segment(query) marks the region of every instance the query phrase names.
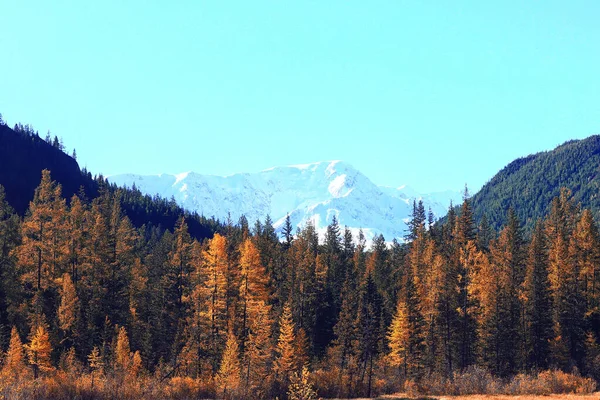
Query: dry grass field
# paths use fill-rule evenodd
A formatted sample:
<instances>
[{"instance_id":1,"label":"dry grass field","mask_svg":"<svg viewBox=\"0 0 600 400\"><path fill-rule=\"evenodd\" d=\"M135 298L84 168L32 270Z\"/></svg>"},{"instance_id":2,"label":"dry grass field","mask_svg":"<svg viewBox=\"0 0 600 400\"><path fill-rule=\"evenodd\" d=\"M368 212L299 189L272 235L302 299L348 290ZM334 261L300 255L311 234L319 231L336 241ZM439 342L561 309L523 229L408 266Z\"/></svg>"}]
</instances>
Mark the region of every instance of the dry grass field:
<instances>
[{"instance_id":1,"label":"dry grass field","mask_svg":"<svg viewBox=\"0 0 600 400\"><path fill-rule=\"evenodd\" d=\"M397 400L406 400L410 399L429 400L532 400L536 399L551 400L600 400L600 392L597 392L585 395L573 394L560 394L539 396L535 395L476 395L454 396L436 396L414 397L410 397L404 394L387 395L379 397L376 399Z\"/></svg>"}]
</instances>

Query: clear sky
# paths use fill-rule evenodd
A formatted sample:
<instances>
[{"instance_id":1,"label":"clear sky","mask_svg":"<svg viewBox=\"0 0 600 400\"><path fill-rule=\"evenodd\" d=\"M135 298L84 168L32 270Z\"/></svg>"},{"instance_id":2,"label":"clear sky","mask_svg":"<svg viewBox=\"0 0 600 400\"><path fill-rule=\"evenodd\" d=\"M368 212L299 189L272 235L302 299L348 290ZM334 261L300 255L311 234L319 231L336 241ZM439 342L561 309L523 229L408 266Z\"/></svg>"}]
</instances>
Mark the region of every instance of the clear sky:
<instances>
[{"instance_id":1,"label":"clear sky","mask_svg":"<svg viewBox=\"0 0 600 400\"><path fill-rule=\"evenodd\" d=\"M465 183L476 190L513 158L552 148L567 140L600 133L600 3L596 1L436 1L362 0L124 1L0 0L0 112L11 125L18 121L31 123L44 136L47 130L62 137L68 149L76 148L80 164L94 173L175 173L189 170L213 174L257 171L272 166L341 158L357 167L376 183L394 186L406 183L422 191L461 189Z\"/></svg>"}]
</instances>

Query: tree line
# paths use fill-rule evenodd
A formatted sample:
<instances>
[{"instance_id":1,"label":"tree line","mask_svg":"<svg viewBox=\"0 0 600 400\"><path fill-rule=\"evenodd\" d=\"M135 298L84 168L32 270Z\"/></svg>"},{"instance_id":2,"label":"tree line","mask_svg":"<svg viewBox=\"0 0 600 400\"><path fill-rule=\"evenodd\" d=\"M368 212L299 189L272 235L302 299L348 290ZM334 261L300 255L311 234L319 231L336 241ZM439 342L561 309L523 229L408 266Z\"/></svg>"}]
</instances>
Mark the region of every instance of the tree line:
<instances>
[{"instance_id":1,"label":"tree line","mask_svg":"<svg viewBox=\"0 0 600 400\"><path fill-rule=\"evenodd\" d=\"M0 189L0 344L4 350L1 374L6 380L25 376L34 381L71 370L86 371L93 385L117 378L124 382L151 376L163 384L184 379L205 384L209 395L226 398L313 398L317 395L336 397L367 396L393 388L400 382L416 382L433 376L448 379L477 365L500 377L555 368L600 378L600 252L598 230L589 210L581 210L565 189L552 202L548 216L537 222L530 238L525 236L515 212L509 209L506 227L496 233L484 218L476 225L468 194L458 209L451 206L445 224L428 219L422 202L415 202L405 242L388 242L379 234L369 247L362 233L356 237L333 218L322 240L312 224L294 230L288 218L279 238L269 218L250 225L244 216L235 224L230 221L215 235L200 242L190 235L185 217L180 218L173 231L150 225L136 228L122 210L123 192L102 187L94 200L75 194L68 204L46 170L23 219L12 212Z\"/></svg>"}]
</instances>

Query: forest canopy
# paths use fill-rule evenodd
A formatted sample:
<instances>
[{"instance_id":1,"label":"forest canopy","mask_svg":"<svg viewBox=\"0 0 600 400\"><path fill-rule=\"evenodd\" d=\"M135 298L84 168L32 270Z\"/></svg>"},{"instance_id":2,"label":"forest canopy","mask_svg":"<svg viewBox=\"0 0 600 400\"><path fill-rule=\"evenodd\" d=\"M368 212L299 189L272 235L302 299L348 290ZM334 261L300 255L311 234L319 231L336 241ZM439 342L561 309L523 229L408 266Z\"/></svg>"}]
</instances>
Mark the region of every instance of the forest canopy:
<instances>
[{"instance_id":1,"label":"forest canopy","mask_svg":"<svg viewBox=\"0 0 600 400\"><path fill-rule=\"evenodd\" d=\"M406 245L377 236L369 249L362 235L356 238L333 219L322 241L311 224L293 232L289 220L280 239L268 219L251 227L245 219L225 225L220 233L200 241L190 235L186 218L182 216L171 231L152 226L135 227L122 208L124 192L101 186L97 197L90 201L74 195L68 203L47 169L23 219L13 212L0 189L0 325L3 353L1 390L28 390L27 382L70 382L75 391L129 390L130 397L141 396L151 382L162 390L188 390L198 396L229 398L296 398L365 396L422 385L434 379L443 382L478 368L494 377L509 378L519 374L554 369L600 378L599 315L600 246L597 227L590 211L579 208L568 190L561 190L544 219L537 220L530 240L526 240L516 212L509 210L506 226L496 233L485 220L475 225L470 198L466 197L457 213L452 207L444 225L427 222L423 206L415 202ZM293 397L302 391L310 397Z\"/></svg>"}]
</instances>

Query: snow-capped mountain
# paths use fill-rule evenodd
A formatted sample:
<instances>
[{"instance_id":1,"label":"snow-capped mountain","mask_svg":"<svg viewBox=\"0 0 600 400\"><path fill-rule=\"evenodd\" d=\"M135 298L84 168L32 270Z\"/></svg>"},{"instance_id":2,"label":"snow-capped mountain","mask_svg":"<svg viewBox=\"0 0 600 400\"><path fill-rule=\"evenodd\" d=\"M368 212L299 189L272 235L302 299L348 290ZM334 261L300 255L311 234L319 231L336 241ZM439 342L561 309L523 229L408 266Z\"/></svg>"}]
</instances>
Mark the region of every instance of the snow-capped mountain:
<instances>
[{"instance_id":1,"label":"snow-capped mountain","mask_svg":"<svg viewBox=\"0 0 600 400\"><path fill-rule=\"evenodd\" d=\"M413 199L423 199L426 208L430 207L437 218L445 215L451 200L456 203L462 198L459 192L450 191L421 195L405 185L397 188L377 186L364 175L350 165L341 161L331 161L271 168L255 173L243 173L226 176L204 175L190 172L174 175L165 174L149 176L127 174L111 176L107 180L120 186L136 187L144 193L169 198L173 197L180 206L208 217L213 216L223 220L230 215L233 221L237 221L241 215L245 215L251 224L258 219L263 220L269 214L277 231L281 230L288 213L294 227L303 226L310 219L322 234L335 214L341 226L348 226L356 236L361 227L368 241L381 232L389 242L394 238L400 239L405 235L406 223L412 212Z\"/></svg>"}]
</instances>

